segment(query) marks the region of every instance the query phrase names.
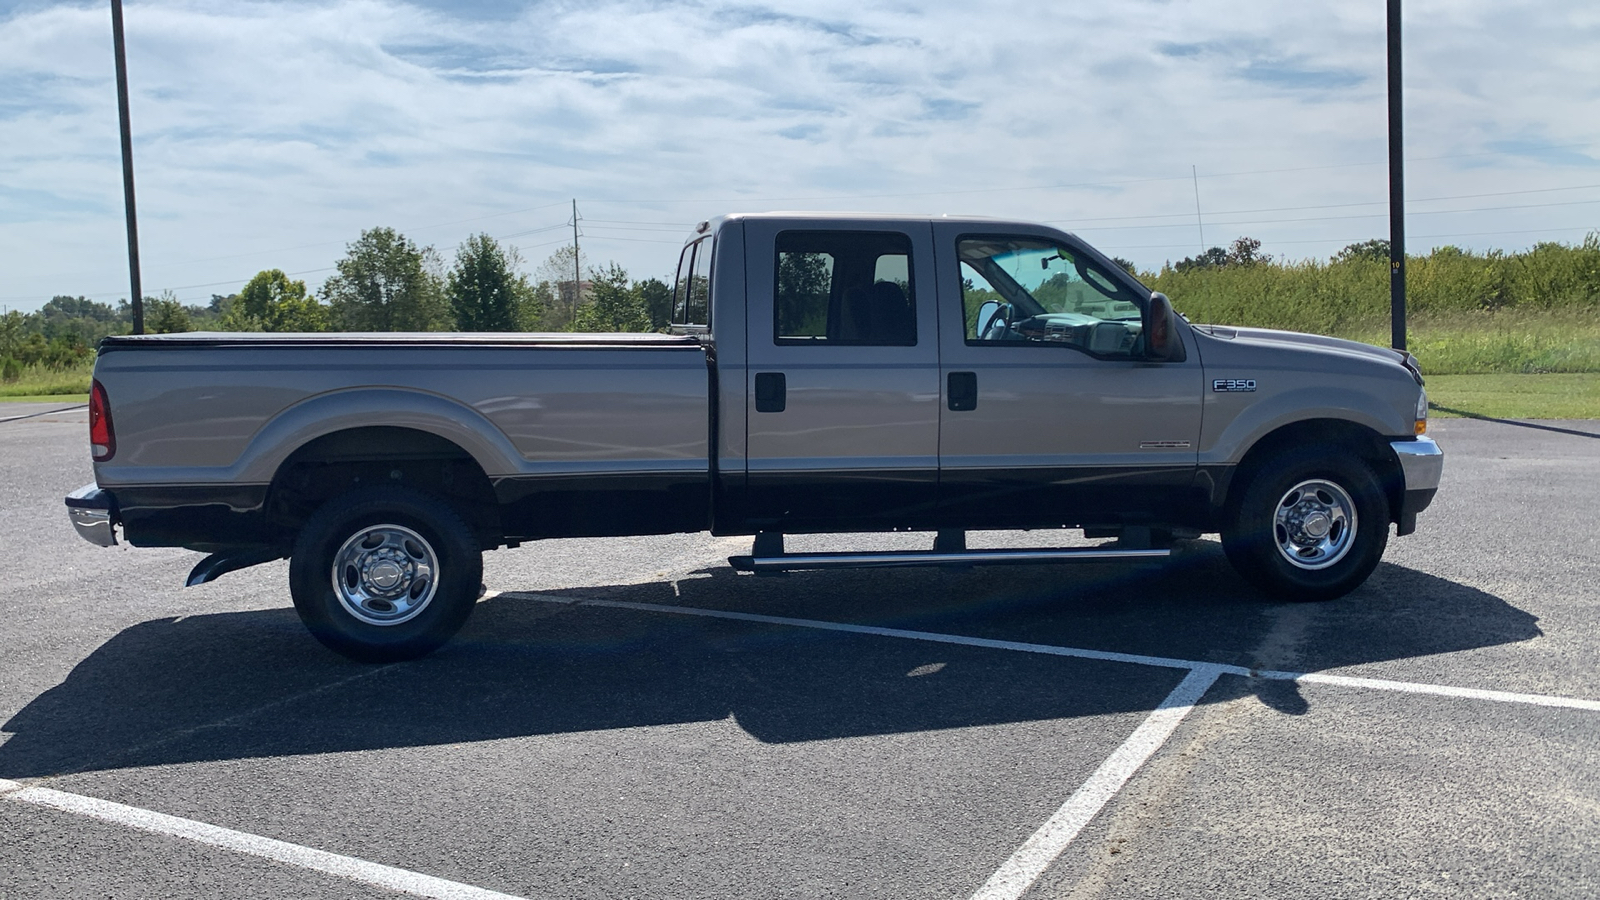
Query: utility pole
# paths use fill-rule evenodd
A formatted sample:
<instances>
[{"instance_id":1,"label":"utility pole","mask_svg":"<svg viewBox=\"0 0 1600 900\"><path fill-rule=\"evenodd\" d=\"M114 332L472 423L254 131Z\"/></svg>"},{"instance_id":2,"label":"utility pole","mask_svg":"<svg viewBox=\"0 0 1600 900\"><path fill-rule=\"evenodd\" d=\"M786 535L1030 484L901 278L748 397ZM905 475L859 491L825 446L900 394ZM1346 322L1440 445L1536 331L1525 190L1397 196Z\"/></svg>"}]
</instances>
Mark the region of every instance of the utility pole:
<instances>
[{"instance_id":1,"label":"utility pole","mask_svg":"<svg viewBox=\"0 0 1600 900\"><path fill-rule=\"evenodd\" d=\"M1405 350L1407 342L1406 323L1405 248L1404 213L1401 18L1401 0L1387 0L1387 62L1390 201L1391 327L1393 349Z\"/></svg>"},{"instance_id":2,"label":"utility pole","mask_svg":"<svg viewBox=\"0 0 1600 900\"><path fill-rule=\"evenodd\" d=\"M1192 165L1192 175L1196 202L1197 220L1197 224L1199 232L1201 256L1203 257L1207 249L1205 245L1203 230L1203 219L1201 214L1200 197L1198 189L1197 167Z\"/></svg>"},{"instance_id":3,"label":"utility pole","mask_svg":"<svg viewBox=\"0 0 1600 900\"><path fill-rule=\"evenodd\" d=\"M581 272L579 246L579 217L575 197L572 201L572 219L574 243L574 276L572 308L572 312L575 320L577 308L580 303L581 279Z\"/></svg>"},{"instance_id":4,"label":"utility pole","mask_svg":"<svg viewBox=\"0 0 1600 900\"><path fill-rule=\"evenodd\" d=\"M138 245L128 92L123 21L121 0L111 0L115 63L118 97L126 222L131 289L132 330L134 334L144 334L143 308Z\"/></svg>"}]
</instances>

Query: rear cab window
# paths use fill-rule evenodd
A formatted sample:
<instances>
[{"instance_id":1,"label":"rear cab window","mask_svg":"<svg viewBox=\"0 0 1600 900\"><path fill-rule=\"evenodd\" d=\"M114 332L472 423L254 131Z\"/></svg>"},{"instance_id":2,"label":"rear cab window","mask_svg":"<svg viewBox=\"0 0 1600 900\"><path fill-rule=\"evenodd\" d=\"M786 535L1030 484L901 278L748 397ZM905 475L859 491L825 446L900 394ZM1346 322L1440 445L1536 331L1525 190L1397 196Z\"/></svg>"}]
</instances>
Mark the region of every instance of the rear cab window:
<instances>
[{"instance_id":1,"label":"rear cab window","mask_svg":"<svg viewBox=\"0 0 1600 900\"><path fill-rule=\"evenodd\" d=\"M886 232L788 231L777 235L774 301L774 342L780 345L825 344L863 346L915 346L917 342L915 299L911 275L911 240L906 235Z\"/></svg>"},{"instance_id":2,"label":"rear cab window","mask_svg":"<svg viewBox=\"0 0 1600 900\"><path fill-rule=\"evenodd\" d=\"M710 298L715 237L709 235L685 247L682 253L675 282L670 330L676 333L702 333L710 329Z\"/></svg>"}]
</instances>

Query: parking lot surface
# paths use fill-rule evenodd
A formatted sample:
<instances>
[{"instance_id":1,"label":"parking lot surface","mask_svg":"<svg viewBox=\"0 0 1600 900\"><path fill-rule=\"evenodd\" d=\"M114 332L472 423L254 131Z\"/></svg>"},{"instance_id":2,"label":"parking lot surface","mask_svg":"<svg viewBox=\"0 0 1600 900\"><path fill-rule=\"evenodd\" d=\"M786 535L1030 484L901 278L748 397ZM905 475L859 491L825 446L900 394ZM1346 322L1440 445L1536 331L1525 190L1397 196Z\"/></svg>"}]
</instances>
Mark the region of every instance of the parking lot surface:
<instances>
[{"instance_id":1,"label":"parking lot surface","mask_svg":"<svg viewBox=\"0 0 1600 900\"><path fill-rule=\"evenodd\" d=\"M72 534L60 497L90 479L83 412L0 408L0 797L0 897L1005 897L1593 897L1600 885L1600 536L1600 422L1434 422L1448 464L1438 500L1362 589L1330 604L1275 604L1261 598L1230 570L1213 540L1186 542L1169 564L817 572L778 577L735 576L725 561L749 542L701 535L542 542L486 556L487 595L456 642L420 662L364 667L329 653L307 636L289 605L284 562L243 570L196 589L180 587L197 554L179 550L92 547ZM792 547L925 546L926 534L792 538ZM1062 544L1076 533L977 534L973 545Z\"/></svg>"}]
</instances>

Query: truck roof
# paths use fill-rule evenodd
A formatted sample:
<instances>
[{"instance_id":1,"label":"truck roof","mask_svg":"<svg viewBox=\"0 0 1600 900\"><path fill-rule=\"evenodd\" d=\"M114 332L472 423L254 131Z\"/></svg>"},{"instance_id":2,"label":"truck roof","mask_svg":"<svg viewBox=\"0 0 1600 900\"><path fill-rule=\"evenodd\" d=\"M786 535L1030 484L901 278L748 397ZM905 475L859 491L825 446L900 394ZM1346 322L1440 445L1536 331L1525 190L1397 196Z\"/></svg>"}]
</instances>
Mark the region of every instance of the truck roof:
<instances>
[{"instance_id":1,"label":"truck roof","mask_svg":"<svg viewBox=\"0 0 1600 900\"><path fill-rule=\"evenodd\" d=\"M689 243L715 231L722 223L746 220L780 220L817 223L864 222L878 223L899 222L969 222L976 225L1018 224L1039 225L1043 224L1014 219L964 214L932 214L802 210L792 211L777 210L775 211L726 213L701 222L696 226L692 235L684 243Z\"/></svg>"}]
</instances>

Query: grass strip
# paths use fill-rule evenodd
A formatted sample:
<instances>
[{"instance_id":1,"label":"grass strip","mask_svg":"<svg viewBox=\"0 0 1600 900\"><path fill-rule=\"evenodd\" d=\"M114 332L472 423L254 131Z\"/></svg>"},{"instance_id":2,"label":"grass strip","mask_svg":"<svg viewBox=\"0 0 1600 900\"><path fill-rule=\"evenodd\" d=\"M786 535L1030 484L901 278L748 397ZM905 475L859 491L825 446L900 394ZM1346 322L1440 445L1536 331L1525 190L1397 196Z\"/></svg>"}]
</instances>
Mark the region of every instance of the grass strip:
<instances>
[{"instance_id":1,"label":"grass strip","mask_svg":"<svg viewBox=\"0 0 1600 900\"><path fill-rule=\"evenodd\" d=\"M1473 417L1523 419L1600 419L1600 374L1577 374L1510 375L1506 374L1427 375L1426 383L1432 415L1440 417Z\"/></svg>"}]
</instances>

